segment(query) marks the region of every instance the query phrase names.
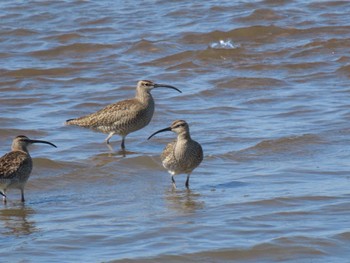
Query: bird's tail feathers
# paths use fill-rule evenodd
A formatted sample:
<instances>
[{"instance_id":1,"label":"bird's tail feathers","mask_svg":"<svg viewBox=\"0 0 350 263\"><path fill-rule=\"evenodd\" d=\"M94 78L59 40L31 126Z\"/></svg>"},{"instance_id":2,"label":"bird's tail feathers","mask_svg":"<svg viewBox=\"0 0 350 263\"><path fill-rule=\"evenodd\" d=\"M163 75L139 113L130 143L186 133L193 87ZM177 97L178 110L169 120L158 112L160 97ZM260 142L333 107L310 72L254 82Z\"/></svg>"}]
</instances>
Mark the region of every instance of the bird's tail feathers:
<instances>
[{"instance_id":1,"label":"bird's tail feathers","mask_svg":"<svg viewBox=\"0 0 350 263\"><path fill-rule=\"evenodd\" d=\"M76 123L74 123L76 119L68 119L67 121L66 119L65 125L73 125Z\"/></svg>"}]
</instances>

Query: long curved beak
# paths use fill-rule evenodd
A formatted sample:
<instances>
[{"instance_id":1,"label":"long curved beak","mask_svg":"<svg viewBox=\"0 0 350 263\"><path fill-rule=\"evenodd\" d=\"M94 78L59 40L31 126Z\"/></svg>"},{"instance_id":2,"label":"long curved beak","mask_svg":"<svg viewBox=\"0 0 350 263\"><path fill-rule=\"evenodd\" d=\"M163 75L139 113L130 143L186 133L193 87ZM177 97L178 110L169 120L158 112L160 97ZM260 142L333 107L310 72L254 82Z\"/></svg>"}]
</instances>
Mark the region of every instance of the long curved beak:
<instances>
[{"instance_id":1,"label":"long curved beak","mask_svg":"<svg viewBox=\"0 0 350 263\"><path fill-rule=\"evenodd\" d=\"M181 91L177 88L173 86L164 84L154 84L154 88L165 87L166 88L170 88L175 90L179 92L180 93L182 93L182 91Z\"/></svg>"},{"instance_id":2,"label":"long curved beak","mask_svg":"<svg viewBox=\"0 0 350 263\"><path fill-rule=\"evenodd\" d=\"M150 136L149 136L147 140L148 140L154 136L155 135L159 133L167 131L171 131L171 127L167 127L169 128L165 128L157 131Z\"/></svg>"},{"instance_id":3,"label":"long curved beak","mask_svg":"<svg viewBox=\"0 0 350 263\"><path fill-rule=\"evenodd\" d=\"M28 142L31 143L39 143L48 144L56 148L57 148L57 146L50 142L41 140L33 140L29 139Z\"/></svg>"}]
</instances>

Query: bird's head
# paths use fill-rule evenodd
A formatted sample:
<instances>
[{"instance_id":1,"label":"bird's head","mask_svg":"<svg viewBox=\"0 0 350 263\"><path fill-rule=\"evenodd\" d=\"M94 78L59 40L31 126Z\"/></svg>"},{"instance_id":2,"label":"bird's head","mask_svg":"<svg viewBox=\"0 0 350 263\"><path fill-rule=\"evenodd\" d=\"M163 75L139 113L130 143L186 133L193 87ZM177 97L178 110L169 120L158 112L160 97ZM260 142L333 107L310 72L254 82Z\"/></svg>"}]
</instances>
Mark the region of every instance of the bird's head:
<instances>
[{"instance_id":1,"label":"bird's head","mask_svg":"<svg viewBox=\"0 0 350 263\"><path fill-rule=\"evenodd\" d=\"M182 133L186 134L186 132L188 137L189 135L189 127L186 121L182 120L175 120L171 125L171 126L157 131L150 136L149 136L148 140L154 136L155 135L162 132L168 131L172 131L178 134L182 134Z\"/></svg>"},{"instance_id":2,"label":"bird's head","mask_svg":"<svg viewBox=\"0 0 350 263\"><path fill-rule=\"evenodd\" d=\"M175 87L170 85L162 84L158 84L148 80L140 80L137 85L137 89L140 91L143 91L150 92L152 89L161 87L173 89L181 93L181 91Z\"/></svg>"},{"instance_id":3,"label":"bird's head","mask_svg":"<svg viewBox=\"0 0 350 263\"><path fill-rule=\"evenodd\" d=\"M34 143L39 143L48 144L52 146L57 148L57 146L50 142L41 140L33 140L24 135L19 135L15 137L12 143L12 151L19 150L27 152L28 151L27 148L28 146Z\"/></svg>"}]
</instances>

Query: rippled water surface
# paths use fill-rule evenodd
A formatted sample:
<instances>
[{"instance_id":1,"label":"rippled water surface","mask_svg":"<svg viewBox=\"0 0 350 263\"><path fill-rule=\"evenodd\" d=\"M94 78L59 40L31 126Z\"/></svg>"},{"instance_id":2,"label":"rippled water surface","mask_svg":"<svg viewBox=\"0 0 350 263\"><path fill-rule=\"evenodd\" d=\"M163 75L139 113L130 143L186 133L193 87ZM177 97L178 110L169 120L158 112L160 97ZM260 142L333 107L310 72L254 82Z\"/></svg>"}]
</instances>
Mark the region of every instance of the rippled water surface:
<instances>
[{"instance_id":1,"label":"rippled water surface","mask_svg":"<svg viewBox=\"0 0 350 263\"><path fill-rule=\"evenodd\" d=\"M5 1L0 3L0 155L9 152L13 138L20 134L53 142L58 148L41 145L31 147L34 169L25 190L27 202L22 206L19 191L9 190L7 205L0 206L0 261L13 262L334 262L348 262L350 255L350 181L350 85L350 1L303 1L299 0L231 1ZM96 111L108 104L134 96L136 83L142 78L179 87L183 93L159 89L152 91L157 107L150 125L126 138L127 153L125 157L119 152L120 137L112 137L113 152L103 142L106 135L81 128L63 125L64 120ZM174 119L185 119L190 125L192 137L203 145L204 161L191 175L191 189L186 191L184 175L177 177L178 190L172 190L170 177L161 164L159 156L165 144L174 138L174 133L164 133L147 142L147 137L155 131L168 126Z\"/></svg>"}]
</instances>

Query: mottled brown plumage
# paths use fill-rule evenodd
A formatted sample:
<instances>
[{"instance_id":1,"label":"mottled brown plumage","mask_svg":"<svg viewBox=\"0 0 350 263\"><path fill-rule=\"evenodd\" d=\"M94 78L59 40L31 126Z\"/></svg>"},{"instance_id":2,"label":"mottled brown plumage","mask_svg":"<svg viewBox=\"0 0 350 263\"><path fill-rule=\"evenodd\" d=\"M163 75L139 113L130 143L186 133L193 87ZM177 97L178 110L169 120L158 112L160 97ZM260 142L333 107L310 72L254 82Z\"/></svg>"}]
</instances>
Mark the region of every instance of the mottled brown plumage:
<instances>
[{"instance_id":1,"label":"mottled brown plumage","mask_svg":"<svg viewBox=\"0 0 350 263\"><path fill-rule=\"evenodd\" d=\"M189 188L189 179L192 172L203 160L203 151L201 145L197 142L193 140L190 135L189 128L188 124L183 120L175 120L170 127L160 130L152 134L148 139L152 137L156 134L161 132L170 131L177 133L177 139L166 146L161 155L162 164L168 171L172 176L172 183L174 188L176 188L174 177L175 175L184 173L187 174L186 187Z\"/></svg>"},{"instance_id":2,"label":"mottled brown plumage","mask_svg":"<svg viewBox=\"0 0 350 263\"><path fill-rule=\"evenodd\" d=\"M181 91L174 87L169 85L157 84L147 80L140 80L137 85L135 98L130 99L111 104L96 112L79 118L67 120L66 125L75 125L87 128L90 128L97 131L109 134L105 140L108 144L111 137L116 133L122 137L121 149L125 150L125 137L130 133L139 130L148 125L152 118L154 111L154 101L150 91L155 88L164 87L174 89L181 93Z\"/></svg>"},{"instance_id":3,"label":"mottled brown plumage","mask_svg":"<svg viewBox=\"0 0 350 263\"><path fill-rule=\"evenodd\" d=\"M9 188L16 188L21 190L21 199L24 203L24 187L29 177L32 170L32 160L27 148L30 144L35 143L43 143L51 145L57 147L51 143L46 141L36 140L32 140L27 137L23 135L19 135L13 140L12 147L12 151L6 154L0 158L0 193L3 197L4 202L6 202L6 190Z\"/></svg>"}]
</instances>

